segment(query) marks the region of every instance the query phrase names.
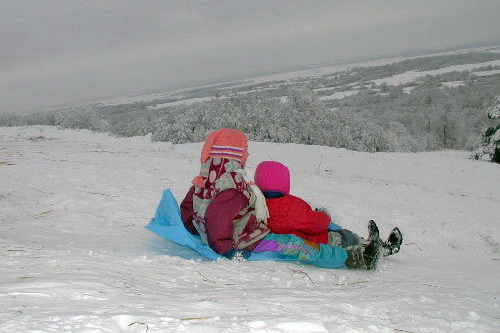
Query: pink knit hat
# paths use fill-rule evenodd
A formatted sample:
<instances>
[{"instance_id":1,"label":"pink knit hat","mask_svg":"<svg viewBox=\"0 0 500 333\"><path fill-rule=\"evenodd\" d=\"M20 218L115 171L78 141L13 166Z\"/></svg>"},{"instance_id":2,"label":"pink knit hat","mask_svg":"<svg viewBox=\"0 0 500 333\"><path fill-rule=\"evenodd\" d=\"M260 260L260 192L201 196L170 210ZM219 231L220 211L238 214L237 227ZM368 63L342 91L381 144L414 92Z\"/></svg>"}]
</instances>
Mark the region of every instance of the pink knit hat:
<instances>
[{"instance_id":1,"label":"pink knit hat","mask_svg":"<svg viewBox=\"0 0 500 333\"><path fill-rule=\"evenodd\" d=\"M239 160L244 168L248 155L247 139L244 133L234 129L220 129L210 134L205 141L202 151L200 160L202 164L210 158L225 158Z\"/></svg>"},{"instance_id":2,"label":"pink knit hat","mask_svg":"<svg viewBox=\"0 0 500 333\"><path fill-rule=\"evenodd\" d=\"M263 191L278 191L284 194L289 194L290 188L290 174L289 170L286 166L279 162L273 161L264 161L259 164L256 169L255 174L255 182L258 187Z\"/></svg>"}]
</instances>

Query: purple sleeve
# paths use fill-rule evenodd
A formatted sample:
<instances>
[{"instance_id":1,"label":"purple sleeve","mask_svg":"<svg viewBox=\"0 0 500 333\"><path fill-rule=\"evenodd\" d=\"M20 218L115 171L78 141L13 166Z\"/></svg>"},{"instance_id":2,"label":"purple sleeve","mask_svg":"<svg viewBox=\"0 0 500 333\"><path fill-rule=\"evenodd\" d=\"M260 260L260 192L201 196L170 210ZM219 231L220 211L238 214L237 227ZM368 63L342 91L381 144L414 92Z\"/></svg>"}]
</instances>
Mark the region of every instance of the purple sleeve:
<instances>
[{"instance_id":1,"label":"purple sleeve","mask_svg":"<svg viewBox=\"0 0 500 333\"><path fill-rule=\"evenodd\" d=\"M194 186L192 186L181 203L180 206L181 214L181 218L183 222L186 229L192 234L198 234L198 233L193 224L194 211L193 206L193 200Z\"/></svg>"},{"instance_id":2,"label":"purple sleeve","mask_svg":"<svg viewBox=\"0 0 500 333\"><path fill-rule=\"evenodd\" d=\"M235 189L228 189L221 192L212 200L207 209L205 215L205 224L209 246L216 252L220 254L224 253L232 249L234 241L233 242L234 225L233 220L238 214L248 203L248 199L242 193Z\"/></svg>"}]
</instances>

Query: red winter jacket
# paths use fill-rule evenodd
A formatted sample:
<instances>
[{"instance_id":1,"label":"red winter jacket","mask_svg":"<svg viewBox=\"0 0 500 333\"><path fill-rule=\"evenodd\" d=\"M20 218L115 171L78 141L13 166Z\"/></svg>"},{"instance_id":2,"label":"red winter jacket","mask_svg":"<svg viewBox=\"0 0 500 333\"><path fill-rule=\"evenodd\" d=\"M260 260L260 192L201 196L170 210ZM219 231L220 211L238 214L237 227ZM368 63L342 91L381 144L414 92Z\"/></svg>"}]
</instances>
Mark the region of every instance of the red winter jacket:
<instances>
[{"instance_id":1,"label":"red winter jacket","mask_svg":"<svg viewBox=\"0 0 500 333\"><path fill-rule=\"evenodd\" d=\"M331 220L329 216L323 212L315 212L308 203L298 197L291 195L285 195L277 198L266 198L266 202L270 216L268 220L268 225L272 233L283 234L293 234L307 240L317 243L328 244L328 227Z\"/></svg>"}]
</instances>

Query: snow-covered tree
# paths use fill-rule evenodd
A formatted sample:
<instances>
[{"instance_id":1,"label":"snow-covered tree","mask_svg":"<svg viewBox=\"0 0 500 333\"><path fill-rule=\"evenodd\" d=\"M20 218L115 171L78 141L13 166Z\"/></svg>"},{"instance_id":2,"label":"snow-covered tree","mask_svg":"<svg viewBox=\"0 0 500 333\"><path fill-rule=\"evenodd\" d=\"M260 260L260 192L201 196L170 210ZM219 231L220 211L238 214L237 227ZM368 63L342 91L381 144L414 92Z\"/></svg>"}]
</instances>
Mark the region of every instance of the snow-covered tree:
<instances>
[{"instance_id":1,"label":"snow-covered tree","mask_svg":"<svg viewBox=\"0 0 500 333\"><path fill-rule=\"evenodd\" d=\"M98 111L92 107L88 106L84 106L82 107L76 107L69 110L56 113L54 117L54 121L55 125L65 128L76 129L88 129L92 131L107 131L107 124Z\"/></svg>"},{"instance_id":2,"label":"snow-covered tree","mask_svg":"<svg viewBox=\"0 0 500 333\"><path fill-rule=\"evenodd\" d=\"M487 112L488 118L493 119L495 119L500 118L500 95L498 95L497 97L496 95L496 100L494 104L489 108Z\"/></svg>"},{"instance_id":3,"label":"snow-covered tree","mask_svg":"<svg viewBox=\"0 0 500 333\"><path fill-rule=\"evenodd\" d=\"M496 119L496 125L488 127L482 137L482 140L479 148L474 151L473 156L475 159L479 159L484 156L488 155L492 162L500 163L500 125L498 120L500 119L500 95L497 95L495 101L492 106L489 107L487 111L487 115L489 119Z\"/></svg>"}]
</instances>

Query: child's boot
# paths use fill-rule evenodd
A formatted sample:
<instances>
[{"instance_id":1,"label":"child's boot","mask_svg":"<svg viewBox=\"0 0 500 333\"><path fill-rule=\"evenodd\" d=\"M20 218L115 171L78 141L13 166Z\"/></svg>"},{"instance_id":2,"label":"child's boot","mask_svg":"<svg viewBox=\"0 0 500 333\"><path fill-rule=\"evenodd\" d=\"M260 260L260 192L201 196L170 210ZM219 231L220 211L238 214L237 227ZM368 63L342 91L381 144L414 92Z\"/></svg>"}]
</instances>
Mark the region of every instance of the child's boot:
<instances>
[{"instance_id":1,"label":"child's boot","mask_svg":"<svg viewBox=\"0 0 500 333\"><path fill-rule=\"evenodd\" d=\"M396 253L399 252L402 242L403 238L402 234L396 226L391 232L388 238L383 244L383 254L384 256L388 256Z\"/></svg>"},{"instance_id":2,"label":"child's boot","mask_svg":"<svg viewBox=\"0 0 500 333\"><path fill-rule=\"evenodd\" d=\"M379 230L376 224L373 220L370 220L368 226L369 237L368 238L368 244L364 246L363 256L366 267L366 269L371 269L371 270L375 269L378 261L381 248L382 242L379 236Z\"/></svg>"},{"instance_id":3,"label":"child's boot","mask_svg":"<svg viewBox=\"0 0 500 333\"><path fill-rule=\"evenodd\" d=\"M358 245L359 246L352 246L348 248L346 248L346 250L348 257L345 263L348 268L353 269L366 269L366 265L364 261L364 257L363 252L364 251L363 247Z\"/></svg>"},{"instance_id":4,"label":"child's boot","mask_svg":"<svg viewBox=\"0 0 500 333\"><path fill-rule=\"evenodd\" d=\"M381 242L378 240L372 240L364 249L363 256L366 267L366 269L373 270L375 269L378 261L381 247Z\"/></svg>"},{"instance_id":5,"label":"child's boot","mask_svg":"<svg viewBox=\"0 0 500 333\"><path fill-rule=\"evenodd\" d=\"M376 239L380 239L379 234L379 230L377 225L374 220L370 220L368 224L368 240L369 242Z\"/></svg>"}]
</instances>

